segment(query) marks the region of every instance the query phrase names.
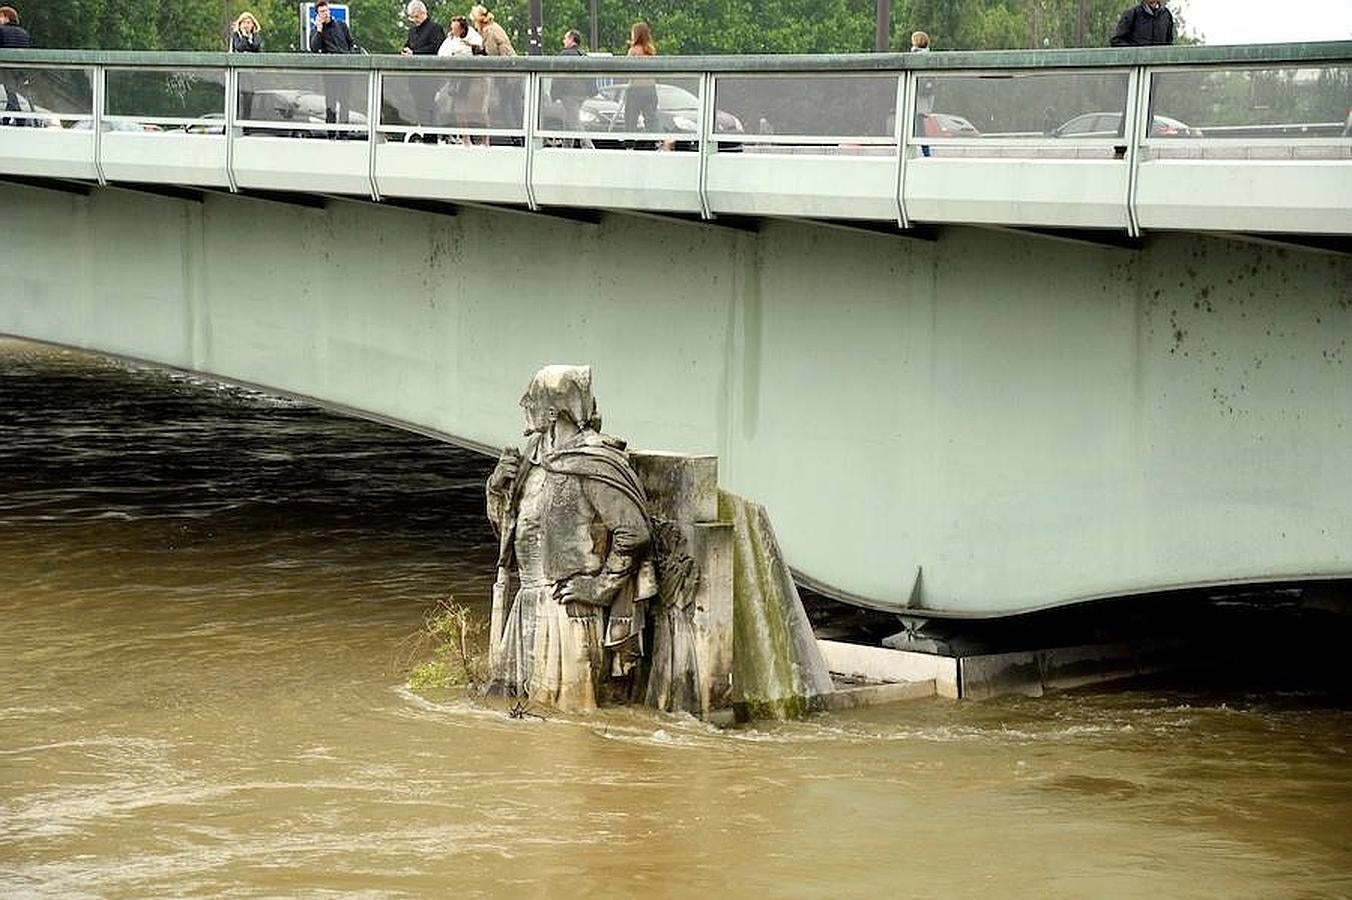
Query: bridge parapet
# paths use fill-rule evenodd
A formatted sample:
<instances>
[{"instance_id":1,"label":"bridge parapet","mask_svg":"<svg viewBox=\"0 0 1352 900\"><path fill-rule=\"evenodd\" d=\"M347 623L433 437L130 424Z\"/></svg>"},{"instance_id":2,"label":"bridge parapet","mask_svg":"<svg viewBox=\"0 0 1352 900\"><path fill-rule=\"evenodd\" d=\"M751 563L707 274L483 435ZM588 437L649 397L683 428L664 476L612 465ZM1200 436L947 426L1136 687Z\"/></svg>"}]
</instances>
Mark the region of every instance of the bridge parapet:
<instances>
[{"instance_id":1,"label":"bridge parapet","mask_svg":"<svg viewBox=\"0 0 1352 900\"><path fill-rule=\"evenodd\" d=\"M890 222L901 228L937 222L1140 231L1167 229L1347 234L1352 228L1352 42L1268 46L802 57L518 58L513 59L51 51L6 51L0 58L0 83L13 99L0 122L0 174L247 190L276 190L549 207L622 208L699 215L754 215Z\"/></svg>"}]
</instances>

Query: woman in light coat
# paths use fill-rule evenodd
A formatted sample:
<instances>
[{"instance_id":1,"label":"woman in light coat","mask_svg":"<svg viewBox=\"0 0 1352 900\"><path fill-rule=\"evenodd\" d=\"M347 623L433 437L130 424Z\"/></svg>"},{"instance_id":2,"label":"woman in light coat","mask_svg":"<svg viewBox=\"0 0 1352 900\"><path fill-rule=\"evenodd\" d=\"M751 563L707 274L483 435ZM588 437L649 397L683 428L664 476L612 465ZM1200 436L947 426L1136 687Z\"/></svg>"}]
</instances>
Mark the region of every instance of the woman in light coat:
<instances>
[{"instance_id":1,"label":"woman in light coat","mask_svg":"<svg viewBox=\"0 0 1352 900\"><path fill-rule=\"evenodd\" d=\"M524 124L524 99L520 86L521 80L499 78L490 80L488 106L490 126L501 128L521 128ZM489 56L515 56L516 52L507 33L496 21L493 14L482 5L474 5L470 12L470 20L482 36L484 52ZM518 143L520 139L512 138L510 143Z\"/></svg>"}]
</instances>

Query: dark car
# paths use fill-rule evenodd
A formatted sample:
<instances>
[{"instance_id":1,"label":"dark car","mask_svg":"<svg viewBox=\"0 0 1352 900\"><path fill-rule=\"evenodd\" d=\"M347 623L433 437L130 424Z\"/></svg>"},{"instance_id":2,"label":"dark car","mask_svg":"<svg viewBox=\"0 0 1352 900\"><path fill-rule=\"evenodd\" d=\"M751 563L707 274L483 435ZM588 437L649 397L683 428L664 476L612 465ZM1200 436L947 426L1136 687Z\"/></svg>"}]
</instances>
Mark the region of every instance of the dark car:
<instances>
[{"instance_id":1,"label":"dark car","mask_svg":"<svg viewBox=\"0 0 1352 900\"><path fill-rule=\"evenodd\" d=\"M1119 112L1094 112L1076 116L1050 132L1052 137L1123 137L1123 114ZM1192 127L1176 119L1160 115L1152 115L1150 137L1202 137L1202 129Z\"/></svg>"}]
</instances>

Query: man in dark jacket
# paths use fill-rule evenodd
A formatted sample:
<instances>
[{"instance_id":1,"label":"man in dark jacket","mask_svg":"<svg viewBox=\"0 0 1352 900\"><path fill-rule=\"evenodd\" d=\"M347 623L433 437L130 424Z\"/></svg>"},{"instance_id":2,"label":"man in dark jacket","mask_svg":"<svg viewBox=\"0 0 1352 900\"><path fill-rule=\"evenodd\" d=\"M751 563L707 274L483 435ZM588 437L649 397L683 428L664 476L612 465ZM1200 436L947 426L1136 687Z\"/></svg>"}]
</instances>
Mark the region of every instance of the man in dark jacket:
<instances>
[{"instance_id":1,"label":"man in dark jacket","mask_svg":"<svg viewBox=\"0 0 1352 900\"><path fill-rule=\"evenodd\" d=\"M348 54L356 52L356 46L347 24L340 20L333 19L327 0L319 0L315 5L315 30L310 39L310 51L315 53Z\"/></svg>"},{"instance_id":2,"label":"man in dark jacket","mask_svg":"<svg viewBox=\"0 0 1352 900\"><path fill-rule=\"evenodd\" d=\"M0 6L0 49L25 48L32 46L29 33L19 25L19 17L17 11L11 6Z\"/></svg>"},{"instance_id":3,"label":"man in dark jacket","mask_svg":"<svg viewBox=\"0 0 1352 900\"><path fill-rule=\"evenodd\" d=\"M0 6L0 50L14 48L26 48L31 46L31 40L27 30L19 26L19 17L16 10L9 6ZM0 85L4 90L6 99L4 108L8 111L19 111L18 94L19 77L16 70L0 69ZM34 123L26 120L12 122L8 119L0 120L0 124L13 124L26 125Z\"/></svg>"},{"instance_id":4,"label":"man in dark jacket","mask_svg":"<svg viewBox=\"0 0 1352 900\"><path fill-rule=\"evenodd\" d=\"M1173 16L1160 0L1143 0L1139 4L1124 12L1110 41L1111 47L1133 46L1171 45L1176 37Z\"/></svg>"},{"instance_id":5,"label":"man in dark jacket","mask_svg":"<svg viewBox=\"0 0 1352 900\"><path fill-rule=\"evenodd\" d=\"M446 37L444 29L429 17L425 3L421 0L410 0L406 8L406 15L412 24L405 45L401 51L401 55L436 55ZM441 83L429 76L415 76L409 79L410 88L418 124L425 126L436 126L435 98ZM424 143L436 143L438 139L435 135L423 135Z\"/></svg>"},{"instance_id":6,"label":"man in dark jacket","mask_svg":"<svg viewBox=\"0 0 1352 900\"><path fill-rule=\"evenodd\" d=\"M573 76L557 76L551 79L550 90L551 99L560 105L561 124L563 130L574 131L580 127L579 119L582 102L595 91L592 80ZM581 36L578 31L571 29L565 33L559 55L580 57L586 55L581 48ZM568 140L566 146L574 146L574 141Z\"/></svg>"},{"instance_id":7,"label":"man in dark jacket","mask_svg":"<svg viewBox=\"0 0 1352 900\"><path fill-rule=\"evenodd\" d=\"M447 35L440 25L430 18L424 0L411 0L406 7L406 15L413 24L408 33L407 41L401 52L404 55L436 55Z\"/></svg>"},{"instance_id":8,"label":"man in dark jacket","mask_svg":"<svg viewBox=\"0 0 1352 900\"><path fill-rule=\"evenodd\" d=\"M349 54L357 52L356 44L346 23L340 20L333 19L327 0L319 0L315 5L315 30L310 39L310 51L315 53L334 54ZM352 103L350 99L356 91L356 81L361 79L357 74L336 73L323 75L325 95L326 119L328 123L349 122ZM328 134L331 139L337 137L337 132Z\"/></svg>"}]
</instances>

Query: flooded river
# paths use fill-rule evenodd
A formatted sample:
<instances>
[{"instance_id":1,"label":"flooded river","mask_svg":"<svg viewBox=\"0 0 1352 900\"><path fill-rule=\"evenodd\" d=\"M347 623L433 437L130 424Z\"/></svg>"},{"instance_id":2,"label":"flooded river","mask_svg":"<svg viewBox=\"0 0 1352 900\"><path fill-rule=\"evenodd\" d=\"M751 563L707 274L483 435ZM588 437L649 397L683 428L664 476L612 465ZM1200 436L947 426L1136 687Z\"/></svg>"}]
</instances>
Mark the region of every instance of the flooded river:
<instances>
[{"instance_id":1,"label":"flooded river","mask_svg":"<svg viewBox=\"0 0 1352 900\"><path fill-rule=\"evenodd\" d=\"M216 896L415 896L1148 897L1305 897L1352 896L1352 715L1338 698L1316 693L1160 689L981 702L929 701L724 731L639 710L521 721L462 702L425 700L404 687L424 614L447 594L484 608L495 550L480 509L486 460L428 441L243 390L28 345L0 342L0 895L79 897Z\"/></svg>"}]
</instances>

